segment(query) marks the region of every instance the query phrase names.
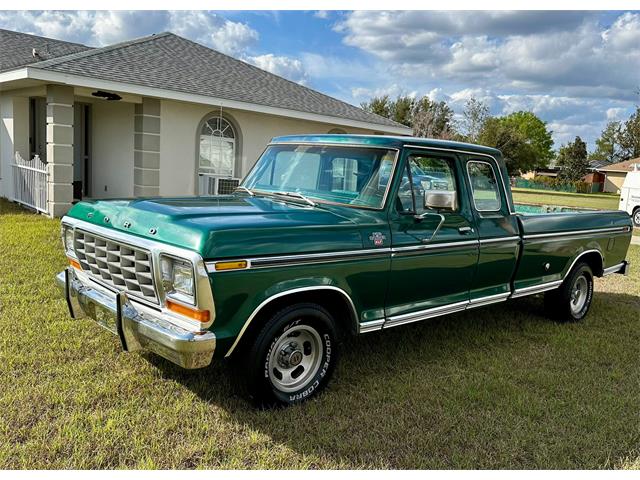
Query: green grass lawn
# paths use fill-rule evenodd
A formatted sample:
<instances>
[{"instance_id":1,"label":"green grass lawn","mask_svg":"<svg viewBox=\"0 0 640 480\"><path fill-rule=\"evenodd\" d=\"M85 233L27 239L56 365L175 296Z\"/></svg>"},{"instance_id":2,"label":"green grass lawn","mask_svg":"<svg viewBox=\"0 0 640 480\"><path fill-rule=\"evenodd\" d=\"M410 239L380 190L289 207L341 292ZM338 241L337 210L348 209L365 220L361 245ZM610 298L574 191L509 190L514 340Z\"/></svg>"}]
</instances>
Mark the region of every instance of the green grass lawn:
<instances>
[{"instance_id":1,"label":"green grass lawn","mask_svg":"<svg viewBox=\"0 0 640 480\"><path fill-rule=\"evenodd\" d=\"M565 206L612 210L617 210L619 203L619 195L613 194L596 193L592 194L583 194L537 190L517 188L512 188L515 203L529 203L536 204Z\"/></svg>"},{"instance_id":2,"label":"green grass lawn","mask_svg":"<svg viewBox=\"0 0 640 480\"><path fill-rule=\"evenodd\" d=\"M640 468L640 247L632 247L629 256L634 267L629 277L613 276L597 281L593 308L584 323L559 325L544 318L540 298L528 298L367 335L348 341L332 384L318 399L287 410L257 411L236 393L237 380L228 365L221 362L201 371L184 371L155 356L121 353L117 339L88 320L72 321L54 285L54 275L65 266L59 238L59 222L25 212L0 199L0 469L33 468L387 468Z\"/></svg>"}]
</instances>

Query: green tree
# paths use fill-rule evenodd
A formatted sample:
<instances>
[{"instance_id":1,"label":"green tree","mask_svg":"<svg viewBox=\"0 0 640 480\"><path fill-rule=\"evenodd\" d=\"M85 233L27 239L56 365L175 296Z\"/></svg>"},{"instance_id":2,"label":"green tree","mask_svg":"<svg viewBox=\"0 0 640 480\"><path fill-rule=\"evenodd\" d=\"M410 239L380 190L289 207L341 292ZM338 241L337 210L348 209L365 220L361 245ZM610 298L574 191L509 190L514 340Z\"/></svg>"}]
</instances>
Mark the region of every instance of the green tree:
<instances>
[{"instance_id":1,"label":"green tree","mask_svg":"<svg viewBox=\"0 0 640 480\"><path fill-rule=\"evenodd\" d=\"M620 133L619 142L622 152L622 160L634 159L640 157L640 106L638 106L635 111L625 123L623 128Z\"/></svg>"},{"instance_id":2,"label":"green tree","mask_svg":"<svg viewBox=\"0 0 640 480\"><path fill-rule=\"evenodd\" d=\"M563 180L570 182L576 182L581 180L589 171L589 164L586 144L578 135L574 141L560 148L557 159L556 165L560 168L559 177Z\"/></svg>"},{"instance_id":3,"label":"green tree","mask_svg":"<svg viewBox=\"0 0 640 480\"><path fill-rule=\"evenodd\" d=\"M490 118L489 107L483 102L472 96L466 103L462 115L463 118L461 123L462 129L461 139L468 142L477 143L485 123Z\"/></svg>"},{"instance_id":4,"label":"green tree","mask_svg":"<svg viewBox=\"0 0 640 480\"><path fill-rule=\"evenodd\" d=\"M520 174L535 169L538 165L538 157L536 152L532 145L514 123L505 121L505 117L491 117L484 122L483 127L478 136L478 143L484 145L499 149L502 153L509 173L513 175Z\"/></svg>"},{"instance_id":5,"label":"green tree","mask_svg":"<svg viewBox=\"0 0 640 480\"><path fill-rule=\"evenodd\" d=\"M548 166L550 161L554 158L552 132L547 129L546 121L545 123L533 113L526 111L519 111L502 118L502 121L507 125L511 126L522 135L528 145L530 145L535 153L536 158L533 167L544 167Z\"/></svg>"},{"instance_id":6,"label":"green tree","mask_svg":"<svg viewBox=\"0 0 640 480\"><path fill-rule=\"evenodd\" d=\"M622 124L618 121L612 121L607 123L600 136L596 141L596 150L589 155L590 160L603 160L613 164L622 161L624 153L620 143L620 139L622 131Z\"/></svg>"},{"instance_id":7,"label":"green tree","mask_svg":"<svg viewBox=\"0 0 640 480\"><path fill-rule=\"evenodd\" d=\"M413 112L415 101L413 97L407 96L398 96L395 101L391 105L391 118L397 122L412 127L413 123Z\"/></svg>"},{"instance_id":8,"label":"green tree","mask_svg":"<svg viewBox=\"0 0 640 480\"><path fill-rule=\"evenodd\" d=\"M376 114L386 118L391 118L392 102L387 94L380 97L374 97L368 102L361 102L361 108L367 112Z\"/></svg>"},{"instance_id":9,"label":"green tree","mask_svg":"<svg viewBox=\"0 0 640 480\"><path fill-rule=\"evenodd\" d=\"M379 97L374 97L367 102L361 103L361 108L366 111L372 113L385 117L407 126L412 127L412 118L415 101L412 97L405 95L400 95L393 101L387 94Z\"/></svg>"}]
</instances>

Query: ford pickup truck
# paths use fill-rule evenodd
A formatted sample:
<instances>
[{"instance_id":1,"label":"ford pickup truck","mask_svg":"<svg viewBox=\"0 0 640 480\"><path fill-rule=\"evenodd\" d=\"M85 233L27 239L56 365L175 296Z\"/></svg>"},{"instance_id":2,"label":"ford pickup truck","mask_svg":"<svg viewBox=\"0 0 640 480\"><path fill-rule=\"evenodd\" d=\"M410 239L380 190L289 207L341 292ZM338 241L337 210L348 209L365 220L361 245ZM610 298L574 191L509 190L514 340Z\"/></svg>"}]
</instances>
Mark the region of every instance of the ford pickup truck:
<instances>
[{"instance_id":1,"label":"ford pickup truck","mask_svg":"<svg viewBox=\"0 0 640 480\"><path fill-rule=\"evenodd\" d=\"M237 190L232 195L85 201L76 204L62 220L62 243L70 265L56 277L73 319L89 316L118 337L124 351L150 350L187 369L205 367L216 358L229 357L239 365L251 397L265 404L290 404L313 397L327 385L337 361L341 338L374 332L520 297L543 293L547 313L558 321L579 321L587 315L592 301L594 277L626 273L629 265L625 259L631 237L632 222L627 212L611 211L525 215L516 213L501 152L477 145L419 138L346 135L306 135L274 138Z\"/></svg>"}]
</instances>

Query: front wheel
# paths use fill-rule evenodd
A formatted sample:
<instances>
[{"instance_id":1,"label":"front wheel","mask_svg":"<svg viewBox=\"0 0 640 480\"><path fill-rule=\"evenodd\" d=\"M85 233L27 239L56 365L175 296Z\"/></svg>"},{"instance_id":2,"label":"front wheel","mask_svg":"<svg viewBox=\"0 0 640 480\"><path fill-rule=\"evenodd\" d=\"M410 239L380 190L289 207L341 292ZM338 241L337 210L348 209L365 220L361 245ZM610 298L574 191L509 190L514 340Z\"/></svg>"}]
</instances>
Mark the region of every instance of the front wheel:
<instances>
[{"instance_id":1,"label":"front wheel","mask_svg":"<svg viewBox=\"0 0 640 480\"><path fill-rule=\"evenodd\" d=\"M640 207L639 207L635 209L635 210L632 217L633 221L635 227L640 227Z\"/></svg>"},{"instance_id":2,"label":"front wheel","mask_svg":"<svg viewBox=\"0 0 640 480\"><path fill-rule=\"evenodd\" d=\"M255 342L245 353L245 373L249 394L256 403L266 406L277 404L288 405L301 402L318 394L328 383L337 361L337 333L334 320L327 310L315 304L298 304L284 309L271 317L256 338Z\"/></svg>"},{"instance_id":3,"label":"front wheel","mask_svg":"<svg viewBox=\"0 0 640 480\"><path fill-rule=\"evenodd\" d=\"M580 321L586 316L592 303L594 282L592 270L587 263L579 263L573 269L558 289L551 291L545 293L545 309L548 316L558 321Z\"/></svg>"}]
</instances>

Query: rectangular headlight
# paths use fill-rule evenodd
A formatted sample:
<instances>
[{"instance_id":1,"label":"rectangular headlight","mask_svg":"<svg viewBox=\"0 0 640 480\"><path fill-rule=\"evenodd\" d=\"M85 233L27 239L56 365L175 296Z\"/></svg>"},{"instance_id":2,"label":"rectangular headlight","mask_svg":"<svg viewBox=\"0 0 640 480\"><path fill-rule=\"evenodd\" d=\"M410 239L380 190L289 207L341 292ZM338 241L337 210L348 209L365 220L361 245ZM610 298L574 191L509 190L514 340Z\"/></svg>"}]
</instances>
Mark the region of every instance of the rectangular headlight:
<instances>
[{"instance_id":1,"label":"rectangular headlight","mask_svg":"<svg viewBox=\"0 0 640 480\"><path fill-rule=\"evenodd\" d=\"M194 288L193 269L191 265L180 262L175 262L173 269L173 286L175 291L189 296L193 296Z\"/></svg>"},{"instance_id":2,"label":"rectangular headlight","mask_svg":"<svg viewBox=\"0 0 640 480\"><path fill-rule=\"evenodd\" d=\"M192 264L190 262L163 255L161 257L161 265L162 281L165 292L168 297L171 297L194 304L195 302L195 284Z\"/></svg>"}]
</instances>

